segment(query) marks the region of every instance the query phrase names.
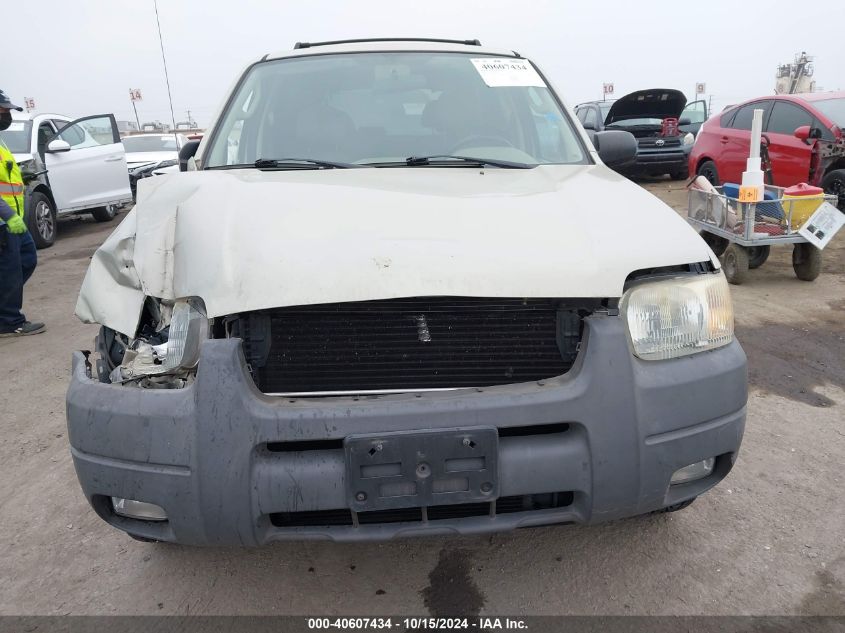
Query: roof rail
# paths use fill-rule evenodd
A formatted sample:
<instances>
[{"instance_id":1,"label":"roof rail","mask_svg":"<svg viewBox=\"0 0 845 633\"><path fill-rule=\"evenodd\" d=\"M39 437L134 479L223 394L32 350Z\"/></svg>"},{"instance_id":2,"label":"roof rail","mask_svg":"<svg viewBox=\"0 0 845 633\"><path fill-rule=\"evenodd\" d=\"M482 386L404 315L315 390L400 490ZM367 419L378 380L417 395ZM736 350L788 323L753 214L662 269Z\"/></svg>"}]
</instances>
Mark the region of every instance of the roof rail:
<instances>
[{"instance_id":1,"label":"roof rail","mask_svg":"<svg viewBox=\"0 0 845 633\"><path fill-rule=\"evenodd\" d=\"M316 42L296 42L294 49L301 49L314 47L340 44L359 43L408 41L406 42L426 42L445 43L460 44L472 46L481 46L479 39L464 40L460 40L433 38L414 38L392 37L390 38L375 38L351 39Z\"/></svg>"}]
</instances>

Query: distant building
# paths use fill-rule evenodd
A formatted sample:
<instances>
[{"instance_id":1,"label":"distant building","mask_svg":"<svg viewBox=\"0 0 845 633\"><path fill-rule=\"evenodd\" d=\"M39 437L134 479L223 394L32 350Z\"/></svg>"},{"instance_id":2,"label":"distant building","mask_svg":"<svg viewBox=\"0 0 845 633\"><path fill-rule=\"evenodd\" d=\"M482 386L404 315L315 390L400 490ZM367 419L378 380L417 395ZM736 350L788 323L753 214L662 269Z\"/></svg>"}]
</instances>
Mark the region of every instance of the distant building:
<instances>
[{"instance_id":1,"label":"distant building","mask_svg":"<svg viewBox=\"0 0 845 633\"><path fill-rule=\"evenodd\" d=\"M776 85L775 90L776 94L793 94L814 92L816 87L815 82L812 78L814 68L812 63L813 57L806 54L806 51L796 55L793 63L779 65L776 74Z\"/></svg>"},{"instance_id":2,"label":"distant building","mask_svg":"<svg viewBox=\"0 0 845 633\"><path fill-rule=\"evenodd\" d=\"M138 128L137 123L133 121L117 120L116 122L118 131L121 135L135 133L139 132Z\"/></svg>"}]
</instances>

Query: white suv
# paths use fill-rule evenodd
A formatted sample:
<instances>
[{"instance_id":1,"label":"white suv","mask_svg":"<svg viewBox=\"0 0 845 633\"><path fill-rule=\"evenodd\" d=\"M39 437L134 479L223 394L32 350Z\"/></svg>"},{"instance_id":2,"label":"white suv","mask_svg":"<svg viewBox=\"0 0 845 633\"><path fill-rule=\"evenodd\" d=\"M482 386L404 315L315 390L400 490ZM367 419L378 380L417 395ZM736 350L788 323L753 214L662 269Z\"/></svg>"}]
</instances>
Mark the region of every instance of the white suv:
<instances>
[{"instance_id":1,"label":"white suv","mask_svg":"<svg viewBox=\"0 0 845 633\"><path fill-rule=\"evenodd\" d=\"M48 247L54 243L57 233L57 216L88 212L98 221L109 221L115 217L117 207L132 201L124 149L121 143L113 115L94 115L75 120L57 114L32 114L13 112L13 122L7 130L0 132L0 137L13 153L23 173L26 184L26 220L38 249Z\"/></svg>"},{"instance_id":2,"label":"white suv","mask_svg":"<svg viewBox=\"0 0 845 633\"><path fill-rule=\"evenodd\" d=\"M669 207L604 164L633 158L637 143L628 131L597 132L590 138L533 63L511 51L481 47L476 41L393 40L300 44L294 50L263 57L245 71L193 157L191 144L181 154L190 171L140 181L137 206L94 255L76 306L81 319L102 324L94 367L77 351L67 401L69 437L76 471L86 496L102 519L138 538L196 544L256 545L283 539L377 540L403 536L482 533L555 523L594 523L648 512L681 509L725 477L737 456L745 422L746 358L734 335L729 290L717 259L697 233Z\"/></svg>"}]
</instances>

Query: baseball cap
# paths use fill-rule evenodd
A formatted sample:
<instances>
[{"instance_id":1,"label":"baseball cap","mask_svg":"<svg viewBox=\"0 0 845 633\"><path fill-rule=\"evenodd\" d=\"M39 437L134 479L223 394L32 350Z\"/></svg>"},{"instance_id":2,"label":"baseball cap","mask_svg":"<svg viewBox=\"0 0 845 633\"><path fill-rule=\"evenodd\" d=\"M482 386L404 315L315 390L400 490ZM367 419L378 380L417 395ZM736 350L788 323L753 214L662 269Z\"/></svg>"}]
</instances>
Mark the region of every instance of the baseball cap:
<instances>
[{"instance_id":1,"label":"baseball cap","mask_svg":"<svg viewBox=\"0 0 845 633\"><path fill-rule=\"evenodd\" d=\"M6 95L1 89L0 91L0 107L19 111L23 111L23 108L12 103Z\"/></svg>"}]
</instances>

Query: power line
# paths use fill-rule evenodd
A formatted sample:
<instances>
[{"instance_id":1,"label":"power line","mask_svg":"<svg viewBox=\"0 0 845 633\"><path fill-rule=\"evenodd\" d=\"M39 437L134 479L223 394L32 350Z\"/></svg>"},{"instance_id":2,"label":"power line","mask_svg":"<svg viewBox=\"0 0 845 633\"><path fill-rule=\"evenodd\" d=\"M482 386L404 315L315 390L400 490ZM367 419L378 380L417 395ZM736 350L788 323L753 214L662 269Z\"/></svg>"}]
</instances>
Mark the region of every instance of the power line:
<instances>
[{"instance_id":1,"label":"power line","mask_svg":"<svg viewBox=\"0 0 845 633\"><path fill-rule=\"evenodd\" d=\"M153 0L155 10L157 26L164 69L165 76L172 123L175 132L176 127L175 116L174 112L170 85L162 36L161 31L158 8L157 7L157 0Z\"/></svg>"}]
</instances>

